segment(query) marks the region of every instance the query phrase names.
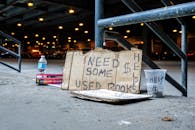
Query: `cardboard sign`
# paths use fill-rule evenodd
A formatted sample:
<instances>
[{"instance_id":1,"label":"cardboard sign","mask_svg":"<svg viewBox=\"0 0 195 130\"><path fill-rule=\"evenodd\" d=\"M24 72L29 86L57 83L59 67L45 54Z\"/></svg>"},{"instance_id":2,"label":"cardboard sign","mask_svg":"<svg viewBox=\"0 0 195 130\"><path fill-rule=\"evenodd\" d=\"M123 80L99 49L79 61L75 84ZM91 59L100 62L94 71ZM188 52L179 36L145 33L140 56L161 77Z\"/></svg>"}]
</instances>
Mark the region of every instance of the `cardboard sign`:
<instances>
[{"instance_id":1,"label":"cardboard sign","mask_svg":"<svg viewBox=\"0 0 195 130\"><path fill-rule=\"evenodd\" d=\"M142 52L141 50L134 48L130 51L127 51L115 52L99 48L94 50L93 50L85 54L84 54L80 51L71 51L67 52L65 64L64 68L63 77L62 89L77 90L85 90L102 89L106 89L123 92L130 93L140 93L140 80L141 70Z\"/></svg>"}]
</instances>

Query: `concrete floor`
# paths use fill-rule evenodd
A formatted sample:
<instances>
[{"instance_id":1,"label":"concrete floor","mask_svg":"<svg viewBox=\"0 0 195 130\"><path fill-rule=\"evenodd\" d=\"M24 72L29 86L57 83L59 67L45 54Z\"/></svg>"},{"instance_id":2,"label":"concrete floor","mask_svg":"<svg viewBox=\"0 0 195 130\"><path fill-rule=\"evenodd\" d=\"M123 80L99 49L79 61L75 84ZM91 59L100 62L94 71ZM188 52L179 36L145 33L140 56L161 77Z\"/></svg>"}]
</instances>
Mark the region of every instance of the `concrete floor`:
<instances>
[{"instance_id":1,"label":"concrete floor","mask_svg":"<svg viewBox=\"0 0 195 130\"><path fill-rule=\"evenodd\" d=\"M122 105L114 105L77 99L78 98L72 98L69 91L64 91L59 88L48 86L36 86L34 79L37 72L37 60L23 60L22 65L22 73L16 72L4 66L0 65L0 130L101 130L143 130L195 130L195 62L189 62L188 69L188 98L181 96L181 93L168 83L165 83L165 98L155 98L150 100ZM167 62L157 62L161 67L167 69L169 74L174 77L177 81L181 81L180 70L180 62ZM49 60L47 72L50 73L62 73L64 62L64 60ZM161 119L166 116L173 117L174 121L166 122ZM143 71L142 76L141 89L144 90L146 89L145 85ZM11 61L10 63L15 65L16 61ZM143 69L148 68L143 63Z\"/></svg>"}]
</instances>

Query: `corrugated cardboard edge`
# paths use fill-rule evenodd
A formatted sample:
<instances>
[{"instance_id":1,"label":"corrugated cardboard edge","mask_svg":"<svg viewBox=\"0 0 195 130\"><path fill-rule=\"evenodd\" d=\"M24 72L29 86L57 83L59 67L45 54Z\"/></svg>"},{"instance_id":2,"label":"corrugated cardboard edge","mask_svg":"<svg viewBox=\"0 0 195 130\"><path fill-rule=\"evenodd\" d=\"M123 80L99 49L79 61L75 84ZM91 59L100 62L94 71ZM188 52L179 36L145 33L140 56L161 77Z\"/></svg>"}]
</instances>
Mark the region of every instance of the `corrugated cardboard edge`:
<instances>
[{"instance_id":1,"label":"corrugated cardboard edge","mask_svg":"<svg viewBox=\"0 0 195 130\"><path fill-rule=\"evenodd\" d=\"M66 55L65 66L64 64L63 75L63 79L61 89L68 90L69 88L70 77L72 66L73 57L74 51L68 51Z\"/></svg>"}]
</instances>

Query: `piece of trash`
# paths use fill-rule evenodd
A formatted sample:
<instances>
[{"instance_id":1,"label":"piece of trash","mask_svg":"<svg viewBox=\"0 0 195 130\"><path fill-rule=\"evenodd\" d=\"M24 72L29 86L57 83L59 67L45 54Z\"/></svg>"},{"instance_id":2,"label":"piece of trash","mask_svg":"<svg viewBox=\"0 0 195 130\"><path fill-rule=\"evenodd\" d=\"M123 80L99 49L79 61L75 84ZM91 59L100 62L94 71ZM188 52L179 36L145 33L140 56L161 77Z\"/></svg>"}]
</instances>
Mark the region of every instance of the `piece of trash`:
<instances>
[{"instance_id":1,"label":"piece of trash","mask_svg":"<svg viewBox=\"0 0 195 130\"><path fill-rule=\"evenodd\" d=\"M174 118L169 116L166 116L161 119L164 121L174 121L175 119Z\"/></svg>"},{"instance_id":2,"label":"piece of trash","mask_svg":"<svg viewBox=\"0 0 195 130\"><path fill-rule=\"evenodd\" d=\"M123 120L122 120L117 123L120 125L128 125L133 124L131 122Z\"/></svg>"}]
</instances>

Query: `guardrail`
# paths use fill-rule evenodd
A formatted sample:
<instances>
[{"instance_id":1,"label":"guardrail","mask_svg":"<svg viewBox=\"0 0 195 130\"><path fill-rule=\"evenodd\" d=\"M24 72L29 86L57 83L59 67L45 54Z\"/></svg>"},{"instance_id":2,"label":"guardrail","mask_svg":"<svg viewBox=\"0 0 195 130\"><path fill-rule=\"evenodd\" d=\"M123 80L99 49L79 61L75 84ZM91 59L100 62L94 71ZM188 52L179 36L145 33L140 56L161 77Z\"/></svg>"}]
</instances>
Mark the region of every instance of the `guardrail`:
<instances>
[{"instance_id":1,"label":"guardrail","mask_svg":"<svg viewBox=\"0 0 195 130\"><path fill-rule=\"evenodd\" d=\"M17 49L18 52L17 53L4 47L0 45L0 50L10 55L12 55L12 56L17 58L18 60L18 67L15 67L9 64L2 61L0 61L0 64L2 64L10 68L19 72L21 72L21 41L20 41L9 35L1 31L0 30L0 35L4 37L5 38L9 39L18 44L18 51Z\"/></svg>"}]
</instances>

